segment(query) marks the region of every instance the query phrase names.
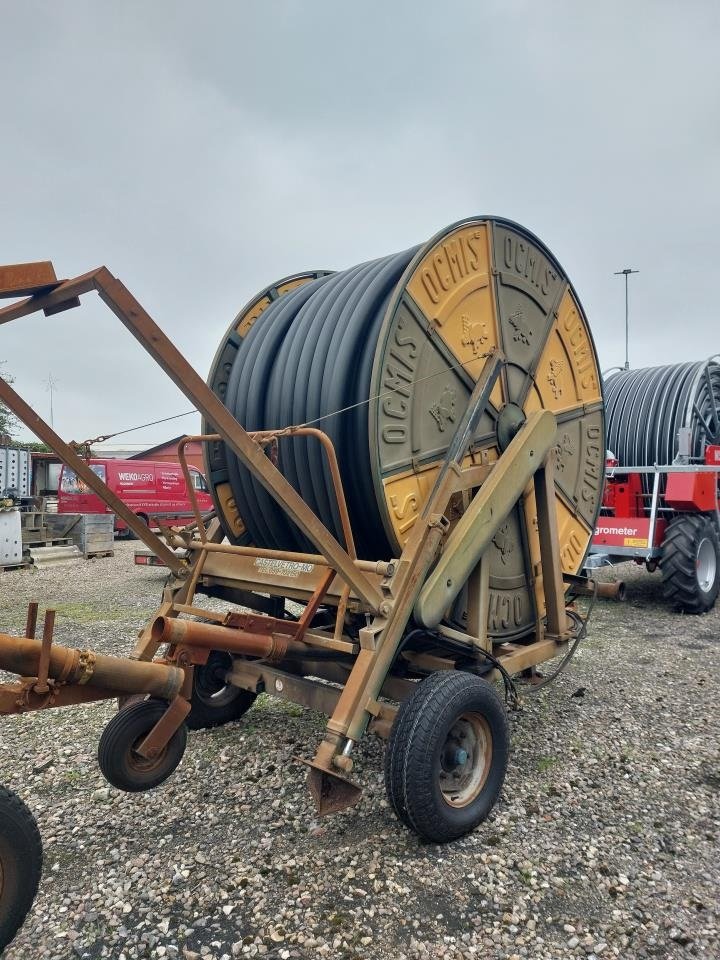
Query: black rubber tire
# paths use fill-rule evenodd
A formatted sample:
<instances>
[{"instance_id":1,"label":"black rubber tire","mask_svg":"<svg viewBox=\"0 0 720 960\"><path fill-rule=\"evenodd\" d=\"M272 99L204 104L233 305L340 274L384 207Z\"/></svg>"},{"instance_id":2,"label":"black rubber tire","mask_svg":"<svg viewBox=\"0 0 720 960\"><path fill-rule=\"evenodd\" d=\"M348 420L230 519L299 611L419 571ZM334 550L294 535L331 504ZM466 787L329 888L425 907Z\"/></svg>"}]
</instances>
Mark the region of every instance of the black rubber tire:
<instances>
[{"instance_id":1,"label":"black rubber tire","mask_svg":"<svg viewBox=\"0 0 720 960\"><path fill-rule=\"evenodd\" d=\"M195 667L191 703L191 711L186 720L187 727L191 730L197 730L218 727L239 719L250 709L256 698L256 694L237 687L228 687L226 691L227 695L219 697L215 703L212 698L213 687L217 688L216 692L222 689L222 684L218 681L217 671L222 669L224 665L221 661L231 661L230 655L220 651L212 651L205 666ZM228 662L227 669L231 668Z\"/></svg>"},{"instance_id":2,"label":"black rubber tire","mask_svg":"<svg viewBox=\"0 0 720 960\"><path fill-rule=\"evenodd\" d=\"M0 786L0 953L12 941L32 906L41 877L43 856L41 839L34 817L22 800L13 793Z\"/></svg>"},{"instance_id":3,"label":"black rubber tire","mask_svg":"<svg viewBox=\"0 0 720 960\"><path fill-rule=\"evenodd\" d=\"M716 524L710 517L700 514L691 514L673 519L666 531L660 561L665 599L669 601L680 611L693 614L704 614L714 606L720 587L720 541ZM711 544L715 558L715 571L707 585L700 584L698 560L702 544ZM704 545L703 550L710 549Z\"/></svg>"},{"instance_id":4,"label":"black rubber tire","mask_svg":"<svg viewBox=\"0 0 720 960\"><path fill-rule=\"evenodd\" d=\"M459 671L438 671L423 681L401 706L392 727L385 755L385 783L389 802L401 821L425 840L440 843L456 839L470 832L488 816L499 796L506 773L509 751L509 731L505 707L494 686L479 677ZM469 714L480 715L488 731L492 751L487 772L478 792L464 806L455 806L445 799L440 784L441 756L449 734L460 718Z\"/></svg>"},{"instance_id":5,"label":"black rubber tire","mask_svg":"<svg viewBox=\"0 0 720 960\"><path fill-rule=\"evenodd\" d=\"M145 760L134 753L133 747L148 734L169 706L165 701L152 698L128 706L118 711L105 727L98 748L98 760L102 773L111 785L126 792L139 792L153 789L169 778L181 761L185 751L187 740L187 726L183 723L160 756L152 761Z\"/></svg>"}]
</instances>

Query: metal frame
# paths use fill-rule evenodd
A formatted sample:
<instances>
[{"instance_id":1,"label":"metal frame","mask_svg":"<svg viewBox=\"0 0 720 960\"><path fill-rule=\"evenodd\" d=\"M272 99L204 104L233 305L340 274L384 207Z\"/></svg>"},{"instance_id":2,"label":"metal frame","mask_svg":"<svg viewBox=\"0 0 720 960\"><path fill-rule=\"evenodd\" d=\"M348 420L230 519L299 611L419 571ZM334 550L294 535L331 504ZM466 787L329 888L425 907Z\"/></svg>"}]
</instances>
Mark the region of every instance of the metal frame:
<instances>
[{"instance_id":1,"label":"metal frame","mask_svg":"<svg viewBox=\"0 0 720 960\"><path fill-rule=\"evenodd\" d=\"M133 692L147 692L159 682L159 671L182 670L182 682L168 693L169 707L140 747L141 754L154 757L167 743L188 713L194 667L204 665L212 649L228 651L235 659L226 681L253 691L264 690L330 713L325 735L309 767L309 785L321 814L355 803L362 791L350 779L352 746L369 727L386 736L396 709L384 699L401 700L415 688L413 681L438 668L455 668L458 643L464 656L487 666L488 567L481 558L485 547L529 484L535 484L547 625L539 618L534 639L496 646L496 658L511 672L526 670L564 651L575 633L567 615L555 507L552 446L556 419L547 410L528 419L496 464L462 469L463 459L505 361L499 350L490 355L452 438L432 490L399 558L364 561L357 558L334 448L323 431L301 426L250 434L244 430L127 289L105 266L70 281L50 280L47 263L0 269L0 296L32 295L0 310L0 324L43 310L48 316L79 305L79 297L93 289L186 396L224 441L317 548L317 555L226 545L217 519L207 522L194 502L195 523L183 531L165 530L167 544L133 515L77 454L0 378L0 399L65 460L175 574L155 615L142 632L130 660L119 659L101 681L95 671L68 675L53 652L52 634L38 646L29 620L26 635L38 656L37 679L0 686L0 713L112 696L129 686L124 665L143 661L148 672L132 676ZM340 545L265 453L268 445L299 434L316 436L327 456L342 521L345 546ZM479 588L469 618L472 634L444 628L437 613L449 607L468 575ZM210 616L193 602L198 591L227 597L257 612ZM402 649L412 612L437 643L426 653ZM452 531L444 514L451 497L461 490L466 496L467 508ZM299 621L289 621L271 598L296 598L307 605ZM333 630L313 629L313 619L321 605L336 607ZM91 651L74 651L79 662L95 664L98 658ZM300 569L262 569L263 563L300 564ZM365 624L348 634L348 620L361 616ZM321 659L329 650L345 659L337 664ZM430 576L442 546L448 547L435 575ZM181 441L178 453L188 481L184 450L187 441ZM446 566L466 578L454 584ZM35 695L21 700L29 682ZM171 549L179 545L187 551L180 557ZM37 689L49 687L41 701ZM156 658L164 644L165 658Z\"/></svg>"},{"instance_id":2,"label":"metal frame","mask_svg":"<svg viewBox=\"0 0 720 960\"><path fill-rule=\"evenodd\" d=\"M655 533L659 511L669 509L660 506L660 476L675 473L714 473L720 478L720 466L701 464L671 464L667 465L615 467L608 473L608 477L622 476L628 474L653 475L653 484L650 499L649 515L644 519L649 519L648 546L644 551L634 547L623 547L604 544L596 544L592 540L588 554L607 557L612 564L612 558L618 558L619 562L626 562L635 558L647 561L655 560L661 556L661 543L655 544ZM715 520L720 534L720 500L718 500L715 512ZM598 520L614 518L601 515Z\"/></svg>"}]
</instances>

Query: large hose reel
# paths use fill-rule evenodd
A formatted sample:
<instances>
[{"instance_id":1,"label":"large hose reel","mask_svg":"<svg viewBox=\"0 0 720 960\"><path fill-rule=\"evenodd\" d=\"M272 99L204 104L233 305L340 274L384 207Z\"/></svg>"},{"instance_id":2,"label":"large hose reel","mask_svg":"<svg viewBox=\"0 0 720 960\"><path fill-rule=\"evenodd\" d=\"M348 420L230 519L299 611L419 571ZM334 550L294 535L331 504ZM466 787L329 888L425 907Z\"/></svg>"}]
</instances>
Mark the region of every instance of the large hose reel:
<instances>
[{"instance_id":1,"label":"large hose reel","mask_svg":"<svg viewBox=\"0 0 720 960\"><path fill-rule=\"evenodd\" d=\"M605 443L601 383L594 344L579 299L558 262L540 240L519 225L499 218L477 217L447 227L424 245L335 273L313 272L295 275L263 290L241 311L221 343L210 372L209 384L246 430L264 430L311 422L330 435L336 449L358 553L369 560L397 556L431 489L456 422L492 349L501 348L506 361L465 463L490 464L498 460L530 413L546 409L558 418L555 448L556 505L563 570L579 573L594 529L602 494ZM534 497L530 486L491 541L489 633L498 641L530 634L541 616L540 555ZM288 550L308 549L309 543L223 442L206 444L206 470L221 521L230 541ZM343 538L329 471L317 440L306 437L281 440L276 453L280 469L341 543ZM462 624L468 600L465 590L450 618Z\"/></svg>"},{"instance_id":2,"label":"large hose reel","mask_svg":"<svg viewBox=\"0 0 720 960\"><path fill-rule=\"evenodd\" d=\"M608 448L613 451L622 466L670 465L678 459L688 462L702 462L706 445L720 442L720 363L712 358L705 361L685 363L617 372L606 378L605 387Z\"/></svg>"}]
</instances>

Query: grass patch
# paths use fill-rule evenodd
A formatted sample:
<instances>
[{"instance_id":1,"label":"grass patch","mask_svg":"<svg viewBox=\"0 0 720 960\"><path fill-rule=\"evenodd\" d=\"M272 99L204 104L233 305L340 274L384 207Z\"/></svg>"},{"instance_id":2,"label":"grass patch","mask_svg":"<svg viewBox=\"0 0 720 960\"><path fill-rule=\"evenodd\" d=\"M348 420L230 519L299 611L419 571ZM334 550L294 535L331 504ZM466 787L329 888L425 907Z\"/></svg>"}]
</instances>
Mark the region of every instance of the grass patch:
<instances>
[{"instance_id":1,"label":"grass patch","mask_svg":"<svg viewBox=\"0 0 720 960\"><path fill-rule=\"evenodd\" d=\"M552 768L558 761L557 757L547 756L542 756L537 759L537 768L540 773L545 773L552 769Z\"/></svg>"},{"instance_id":2,"label":"grass patch","mask_svg":"<svg viewBox=\"0 0 720 960\"><path fill-rule=\"evenodd\" d=\"M253 706L254 711L262 711L275 713L279 712L294 717L299 717L305 715L309 715L311 712L301 705L288 700L284 700L276 696L272 696L266 693L260 693L257 698Z\"/></svg>"},{"instance_id":3,"label":"grass patch","mask_svg":"<svg viewBox=\"0 0 720 960\"><path fill-rule=\"evenodd\" d=\"M74 602L59 602L52 605L56 612L56 620L70 620L76 623L84 624L102 622L127 620L129 612L127 608L120 608L98 603L94 604ZM150 613L148 612L144 617L149 617Z\"/></svg>"}]
</instances>

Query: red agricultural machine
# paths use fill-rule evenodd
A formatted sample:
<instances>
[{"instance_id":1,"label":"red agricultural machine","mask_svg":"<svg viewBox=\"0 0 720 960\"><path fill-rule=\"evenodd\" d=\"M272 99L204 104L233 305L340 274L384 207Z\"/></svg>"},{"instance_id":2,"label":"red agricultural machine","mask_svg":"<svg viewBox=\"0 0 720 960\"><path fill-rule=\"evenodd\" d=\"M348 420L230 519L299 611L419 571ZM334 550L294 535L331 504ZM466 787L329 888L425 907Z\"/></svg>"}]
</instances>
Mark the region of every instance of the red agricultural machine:
<instances>
[{"instance_id":1,"label":"red agricultural machine","mask_svg":"<svg viewBox=\"0 0 720 960\"><path fill-rule=\"evenodd\" d=\"M720 585L720 365L712 359L702 362L618 372L605 380L607 443L606 481L601 510L586 567L590 568L630 561L645 565L650 572L661 569L665 597L681 612L698 614L707 612L715 604Z\"/></svg>"}]
</instances>

